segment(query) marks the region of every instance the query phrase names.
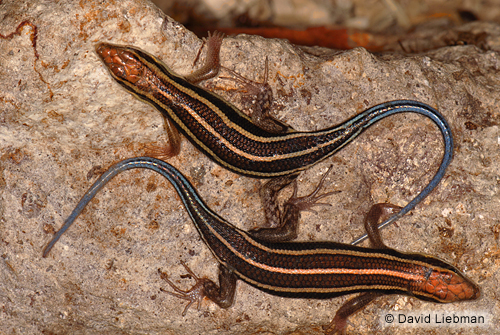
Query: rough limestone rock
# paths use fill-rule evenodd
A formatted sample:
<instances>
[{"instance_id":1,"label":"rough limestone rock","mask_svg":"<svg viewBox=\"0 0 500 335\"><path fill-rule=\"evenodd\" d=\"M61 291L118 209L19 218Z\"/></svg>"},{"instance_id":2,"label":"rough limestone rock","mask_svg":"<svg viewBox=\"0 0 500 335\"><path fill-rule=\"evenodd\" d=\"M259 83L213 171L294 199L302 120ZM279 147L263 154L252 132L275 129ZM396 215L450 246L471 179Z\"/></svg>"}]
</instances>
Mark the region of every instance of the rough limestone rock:
<instances>
[{"instance_id":1,"label":"rough limestone rock","mask_svg":"<svg viewBox=\"0 0 500 335\"><path fill-rule=\"evenodd\" d=\"M239 281L235 305L225 310L207 301L181 315L185 302L159 291L168 288L156 272L160 267L177 284L186 289L192 285L179 261L184 260L198 275L216 279L217 262L203 244L173 188L158 175L148 171L129 171L117 177L97 196L45 259L41 257L42 250L98 175L115 162L144 154L148 146L167 143L161 114L123 90L107 73L94 51L95 44L101 41L137 46L157 56L178 74L189 74L203 41L169 18L148 1L19 1L0 3L0 271L0 334L319 334L347 297L327 300L289 299L272 296ZM455 141L454 159L439 187L417 208L382 233L387 244L398 250L431 254L456 265L482 288L480 301L440 305L402 296L384 296L350 319L349 331L363 333L419 334L426 333L484 334L497 332L499 317L500 151L500 58L498 45L500 30L494 24L489 46L461 45L441 48L418 54L372 54L361 48L341 52L317 48L302 48L283 41L243 35L229 37L222 42L222 65L252 80L263 81L266 56L269 61L269 82L274 94L274 114L298 130L320 129L336 124L378 103L399 98L422 101L438 109L451 124ZM422 189L436 171L442 155L442 137L430 121L416 114L395 115L378 123L336 155L300 175L299 194L310 193L330 164L335 166L324 187L339 192L324 200L331 204L303 214L299 240L349 242L363 233L363 217L373 203L384 202L404 205ZM257 192L263 181L236 175L217 165L184 140L182 153L169 161L191 180L210 207L244 230L263 225L262 206ZM386 313L410 315L485 315L487 324L477 328L469 325L417 326L388 326L383 320ZM217 78L202 84L244 109L252 107L233 81Z\"/></svg>"}]
</instances>

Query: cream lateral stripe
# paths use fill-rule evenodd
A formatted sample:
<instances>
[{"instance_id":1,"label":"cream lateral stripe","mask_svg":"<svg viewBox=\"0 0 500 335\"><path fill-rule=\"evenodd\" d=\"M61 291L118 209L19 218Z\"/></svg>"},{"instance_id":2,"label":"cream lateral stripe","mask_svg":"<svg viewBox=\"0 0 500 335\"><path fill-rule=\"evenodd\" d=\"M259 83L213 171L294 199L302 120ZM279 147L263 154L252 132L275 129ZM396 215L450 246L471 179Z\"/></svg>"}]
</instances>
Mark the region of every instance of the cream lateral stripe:
<instances>
[{"instance_id":1,"label":"cream lateral stripe","mask_svg":"<svg viewBox=\"0 0 500 335\"><path fill-rule=\"evenodd\" d=\"M179 84L166 75L158 68L156 64L151 63L144 59L138 56L143 63L147 64L148 69L161 78L162 78L168 82L177 89L196 100L197 100L205 104L211 111L215 112L225 125L241 134L242 134L256 142L271 142L282 139L282 137L277 137L263 138L248 132L247 131L228 119L226 115L220 111L218 107L192 90L183 85ZM233 106L211 92L206 92L212 95L232 109L238 114L251 122L250 118L245 114L239 111ZM172 71L168 73L172 76Z\"/></svg>"},{"instance_id":2,"label":"cream lateral stripe","mask_svg":"<svg viewBox=\"0 0 500 335\"><path fill-rule=\"evenodd\" d=\"M141 60L142 62L147 64L150 71L155 75L164 79L177 89L182 92L198 101L203 102L211 111L215 112L225 125L241 134L243 134L248 138L256 142L267 143L279 141L285 141L289 139L300 137L305 137L322 135L328 133L337 131L345 127L339 127L325 131L314 132L314 134L309 134L306 132L296 132L289 134L284 134L278 137L261 137L251 133L242 128L238 125L231 121L229 119L218 107L192 90L183 85L177 83L159 69L156 64L151 63L137 55ZM207 91L207 93L212 95L219 99L223 103L232 109L238 114L242 116L250 122L252 121L247 115L238 111L235 107L213 93ZM178 77L171 72L168 74ZM212 133L213 129L204 128L208 129ZM162 62L157 60L160 64Z\"/></svg>"},{"instance_id":3,"label":"cream lateral stripe","mask_svg":"<svg viewBox=\"0 0 500 335\"><path fill-rule=\"evenodd\" d=\"M272 291L279 292L300 294L315 293L325 294L332 293L337 293L352 292L361 291L384 290L388 291L392 290L399 291L407 291L407 288L400 287L387 285L387 286L382 285L372 286L366 285L362 285L347 287L325 288L316 287L308 288L301 287L297 288L282 287L276 286L266 285L255 281L237 272L241 278L249 283L261 288ZM436 296L427 293L423 291L415 290L410 292L416 296L427 297L433 301L446 302L446 299L440 299Z\"/></svg>"},{"instance_id":4,"label":"cream lateral stripe","mask_svg":"<svg viewBox=\"0 0 500 335\"><path fill-rule=\"evenodd\" d=\"M250 133L233 122L216 106L190 89L183 85L177 83L168 76L155 64L151 63L137 55L141 60L154 75L163 79L180 91L193 98L205 104L211 111L215 112L225 125L252 140L259 143L270 143L278 141L285 141L293 138L314 136L315 137L338 131L339 129L343 129L346 127L338 127L324 131L316 132L312 133L298 132L277 137L261 137ZM269 156L258 156L246 153L229 142L209 125L197 112L184 105L184 109L207 131L215 137L221 142L230 150L240 156L252 161L269 162L293 158L315 152L322 148L335 144L340 139L336 138L329 141L302 151L285 154ZM156 92L162 95L167 99L173 100L170 96L158 88ZM145 93L159 105L166 109L162 103L152 96ZM245 115L240 113L231 105L218 98L224 103L240 115ZM335 152L351 141L349 140L333 152ZM147 80L152 86L157 87L154 82ZM173 75L171 71L167 74ZM244 116L248 121L248 116ZM381 113L386 112L383 109ZM210 91L206 93L212 94Z\"/></svg>"},{"instance_id":5,"label":"cream lateral stripe","mask_svg":"<svg viewBox=\"0 0 500 335\"><path fill-rule=\"evenodd\" d=\"M163 69L158 68L157 64L151 63L141 57L137 55L141 60L143 64L144 63L148 65L147 68L155 75L163 79L182 92L189 96L194 97L199 101L203 102L206 105L213 111L217 111L216 112L220 118L221 117L226 124L235 124L229 121L224 113L221 112L219 108L206 99L202 97L192 90L181 84L179 84L174 80L170 77L180 78L182 80L186 81L184 77L178 75L167 69L170 69L163 62L155 58L155 61L164 66L167 70L168 76L161 70ZM250 122L252 122L250 117L244 113L240 111L235 107L231 104L223 99L212 92L206 91L206 93L213 96L232 109L239 115L243 118ZM241 132L245 132L245 130L240 128L239 126L235 125L237 130ZM249 134L249 136L254 134L247 133Z\"/></svg>"},{"instance_id":6,"label":"cream lateral stripe","mask_svg":"<svg viewBox=\"0 0 500 335\"><path fill-rule=\"evenodd\" d=\"M308 288L302 287L295 288L285 287L266 285L251 279L243 275L239 272L236 272L241 278L251 284L266 290L278 292L302 294L313 293L319 293L323 294L334 293L353 292L367 290L365 291L378 290L383 290L408 291L408 288L403 288L398 286L390 285L361 285L346 287L334 287L330 288L312 287ZM440 299L436 296L427 293L423 291L419 291L409 291L416 296L420 296L427 297L434 301L443 302L447 301L444 299Z\"/></svg>"},{"instance_id":7,"label":"cream lateral stripe","mask_svg":"<svg viewBox=\"0 0 500 335\"><path fill-rule=\"evenodd\" d=\"M156 99L156 97L152 95L139 90L135 85L127 81L122 80L111 72L112 76L118 81L122 83L131 89L134 95L140 100L146 102L150 104L148 100L144 99L144 97L147 97L165 110L170 112L168 113L170 118L172 118L189 136L189 137L209 154L209 156L223 166L235 171L239 172L242 174L249 174L257 176L273 177L278 176L285 174L289 174L289 171L267 172L248 171L237 167L228 163L220 158L202 142L195 136L192 133L176 115L167 107L162 103ZM161 90L158 90L161 94L167 98L169 96L164 94ZM308 167L306 166L296 170L299 171L304 169ZM213 128L211 133L214 133Z\"/></svg>"},{"instance_id":8,"label":"cream lateral stripe","mask_svg":"<svg viewBox=\"0 0 500 335\"><path fill-rule=\"evenodd\" d=\"M208 108L219 116L226 126L237 131L238 133L243 134L248 138L254 141L262 143L269 143L277 141L285 141L293 138L315 136L320 136L347 128L354 122L357 121L357 118L350 123L335 128L314 132L302 132L298 131L290 134L284 134L278 137L263 137L257 136L247 131L228 119L228 117L215 105L192 90L174 81L168 76L155 64L151 63L137 55L144 63L148 64L148 68L156 75L164 79L179 90L189 96L193 97L197 100L204 103ZM216 95L212 92L206 91L206 93L214 96L227 106L234 110L234 112L242 116L250 122L252 122L250 118L245 114L241 112L232 105ZM184 78L176 75L172 72L168 70L168 74L174 77L180 78L184 80ZM393 108L386 108L379 111L382 114ZM157 62L168 68L163 62L155 58ZM400 105L398 108L406 108L411 106ZM213 132L213 129L205 127L208 131ZM365 117L358 114L357 117ZM323 147L328 145L327 142ZM304 151L302 152L309 153Z\"/></svg>"},{"instance_id":9,"label":"cream lateral stripe","mask_svg":"<svg viewBox=\"0 0 500 335\"><path fill-rule=\"evenodd\" d=\"M145 95L147 97L156 103L162 106L162 108L169 112L169 117L173 119L189 136L189 138L202 148L207 152L209 156L221 165L231 170L238 172L242 174L266 177L275 177L290 174L290 171L264 172L253 171L249 171L242 169L230 164L225 161L221 159L209 148L195 136L192 133L178 118L170 109L159 102L155 97L141 91L138 91L136 86L126 81L121 80L116 77L118 81L123 83L132 90L132 94L138 99L147 103L151 105L151 104L148 100L144 99ZM296 171L300 171L309 167L305 166L294 170Z\"/></svg>"},{"instance_id":10,"label":"cream lateral stripe","mask_svg":"<svg viewBox=\"0 0 500 335\"><path fill-rule=\"evenodd\" d=\"M405 273L392 270L366 269L327 268L307 269L296 268L298 269L288 269L280 267L275 267L256 262L250 258L246 257L242 254L229 243L216 231L215 231L211 225L207 225L211 231L217 238L221 242L233 253L246 262L260 269L274 273L279 273L291 275L314 275L337 274L368 275L385 275L393 277L397 277L408 280L424 280L423 276L419 275Z\"/></svg>"},{"instance_id":11,"label":"cream lateral stripe","mask_svg":"<svg viewBox=\"0 0 500 335\"><path fill-rule=\"evenodd\" d=\"M377 253L368 253L360 252L352 250L330 249L314 249L314 254L334 254L348 256L354 256L378 259L385 259L391 261L395 261L408 264L409 263L420 266L434 269L444 271L449 271L449 269L440 267L435 265L432 265L422 261L405 259L385 254ZM240 230L235 228L246 241L255 247L264 251L267 253L271 253L285 255L293 255L297 256L306 255L311 255L311 250L295 250L275 249L269 248L259 243L247 234ZM213 233L217 234L216 232Z\"/></svg>"},{"instance_id":12,"label":"cream lateral stripe","mask_svg":"<svg viewBox=\"0 0 500 335\"><path fill-rule=\"evenodd\" d=\"M272 173L266 172L262 173L244 170L232 165L221 159L208 147L195 136L192 133L189 128L186 127L184 123L179 120L179 118L172 111L169 115L188 135L193 141L209 154L209 156L223 166L231 170L234 170L243 174L250 174L257 176L279 176L284 174L288 174L288 171ZM143 97L146 96L153 101L158 104L162 105L163 109L171 111L171 109L163 105L152 95L143 92L134 94L141 100L144 100ZM136 92L138 92L133 84L128 85ZM162 92L160 93L166 97L169 97Z\"/></svg>"},{"instance_id":13,"label":"cream lateral stripe","mask_svg":"<svg viewBox=\"0 0 500 335\"><path fill-rule=\"evenodd\" d=\"M304 132L298 132L277 137L260 137L248 132L233 122L216 106L206 99L200 96L192 90L182 85L175 82L170 76L183 79L183 78L174 74L159 60L154 57L154 60L165 67L165 69L160 69L157 64L151 63L134 52L134 53L154 76L161 78L180 91L198 101L203 103L220 117L227 127L231 128L250 139L258 143L271 143L274 141L286 141L293 138L315 136L319 136L345 129L346 125L323 131L310 133ZM266 162L275 162L281 160L290 159L316 152L319 149L335 144L339 139L335 138L328 142L310 148L302 151L285 154L270 156L259 156L246 153L229 142L216 131L197 113L193 109L188 109L185 105L185 110L208 132L218 139L222 143L232 152L251 161ZM283 175L289 172L257 172L244 170L219 159L205 144L201 142L194 136L189 136L193 140L222 165L238 172L245 174L270 177ZM144 100L143 96L146 96L164 109L169 112L170 117L174 119L188 134L192 134L179 119L171 109L167 107L152 95L138 90L135 85L130 84L129 87L135 92L140 100ZM350 136L350 138L330 153L322 158L327 158L349 143L356 136ZM151 85L157 88L156 92L162 95L167 99L171 99L171 96L159 89L154 82L147 80ZM248 120L248 116L240 112L231 105L219 98L221 103L225 104L232 109L238 114ZM309 166L304 166L293 171L297 172L305 169ZM352 120L351 124L357 120Z\"/></svg>"},{"instance_id":14,"label":"cream lateral stripe","mask_svg":"<svg viewBox=\"0 0 500 335\"><path fill-rule=\"evenodd\" d=\"M156 104L161 105L163 110L169 111L169 117L173 119L189 136L190 138L207 152L211 158L215 160L221 165L242 173L243 174L247 174L250 172L245 170L241 169L229 164L221 159L211 150L202 142L197 139L192 133L178 118L171 110L160 102L152 95L139 91L135 85L121 79L113 75L117 80L117 81L121 82L131 89L134 96L141 101L143 101L151 105L151 103L143 97L147 97L156 103ZM262 172L264 173L252 172L251 174L258 176L266 176L270 175L275 176L279 176L288 171L269 174L271 173Z\"/></svg>"},{"instance_id":15,"label":"cream lateral stripe","mask_svg":"<svg viewBox=\"0 0 500 335\"><path fill-rule=\"evenodd\" d=\"M183 110L187 110L192 117L207 131L215 137L225 146L231 151L236 153L238 155L252 161L270 162L292 158L308 154L317 151L322 148L328 146L333 145L339 139L334 139L321 145L316 146L302 151L285 154L269 156L258 156L246 153L235 146L228 141L210 126L197 112L192 109L185 106ZM169 95L159 90L158 92L163 95L168 100L170 95Z\"/></svg>"}]
</instances>

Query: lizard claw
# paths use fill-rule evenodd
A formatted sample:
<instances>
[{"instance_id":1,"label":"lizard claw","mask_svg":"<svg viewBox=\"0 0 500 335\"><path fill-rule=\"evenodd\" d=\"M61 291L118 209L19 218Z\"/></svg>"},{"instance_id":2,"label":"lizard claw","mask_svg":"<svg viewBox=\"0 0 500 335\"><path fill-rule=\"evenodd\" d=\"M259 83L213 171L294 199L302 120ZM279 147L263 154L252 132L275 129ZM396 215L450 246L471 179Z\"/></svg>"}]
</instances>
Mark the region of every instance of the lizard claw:
<instances>
[{"instance_id":1,"label":"lizard claw","mask_svg":"<svg viewBox=\"0 0 500 335\"><path fill-rule=\"evenodd\" d=\"M181 299L189 301L182 313L182 316L185 316L188 310L192 305L193 303L197 302L197 309L199 309L201 301L205 297L204 288L204 284L207 279L197 277L187 265L181 260L181 263L192 278L196 281L195 285L188 290L182 290L171 281L168 278L167 274L158 269L158 274L159 272L161 278L167 282L167 284L176 292L171 292L160 288L161 291Z\"/></svg>"}]
</instances>

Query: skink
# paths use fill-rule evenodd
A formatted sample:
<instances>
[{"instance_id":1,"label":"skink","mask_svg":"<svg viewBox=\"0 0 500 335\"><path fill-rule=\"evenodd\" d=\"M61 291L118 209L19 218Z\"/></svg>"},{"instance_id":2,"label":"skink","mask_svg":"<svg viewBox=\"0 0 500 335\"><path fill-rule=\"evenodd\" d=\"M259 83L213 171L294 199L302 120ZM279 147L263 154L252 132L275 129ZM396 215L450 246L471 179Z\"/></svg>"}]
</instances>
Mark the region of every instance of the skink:
<instances>
[{"instance_id":1,"label":"skink","mask_svg":"<svg viewBox=\"0 0 500 335\"><path fill-rule=\"evenodd\" d=\"M188 80L174 73L157 58L139 49L100 42L96 47L96 51L111 75L120 85L140 100L149 103L175 124L182 133L205 154L224 167L237 173L253 177L266 178L285 176L295 176L301 171L331 156L376 122L393 114L408 112L421 114L431 119L438 127L443 137L444 145L444 153L440 167L428 185L400 211L381 224L381 228L393 222L411 210L437 186L452 158L453 144L451 131L445 118L433 108L423 103L407 100L400 100L383 103L368 109L339 125L322 130L306 132L296 131L289 127L282 133L267 131L253 123L251 118L217 95L207 91L192 83L204 75L192 76ZM278 210L275 204L273 209L266 210L266 218L278 216L269 212ZM365 239L366 235L353 242L354 245ZM216 55L218 65L218 48Z\"/></svg>"},{"instance_id":2,"label":"skink","mask_svg":"<svg viewBox=\"0 0 500 335\"><path fill-rule=\"evenodd\" d=\"M237 278L269 293L282 296L312 298L328 298L358 292L365 292L339 310L326 334L344 330L348 316L380 295L397 293L413 296L420 299L442 303L476 299L480 295L478 287L453 266L428 255L404 253L388 248L381 241L376 227L379 207L374 207L368 218L370 240L378 249L372 249L331 242L270 242L237 228L207 207L197 192L183 175L168 163L148 156L124 160L114 165L98 179L82 198L65 223L45 248L43 255L45 257L64 232L68 229L84 208L102 187L115 176L124 171L137 168L149 169L159 173L170 181L176 190L203 240L220 264L219 285L205 278L199 280L193 289L186 293L175 287L162 272L162 276L175 290L174 295L191 301L186 308L184 313L192 302L205 296L224 308L229 307L233 302ZM296 203L293 198L288 204L286 211L298 211Z\"/></svg>"}]
</instances>

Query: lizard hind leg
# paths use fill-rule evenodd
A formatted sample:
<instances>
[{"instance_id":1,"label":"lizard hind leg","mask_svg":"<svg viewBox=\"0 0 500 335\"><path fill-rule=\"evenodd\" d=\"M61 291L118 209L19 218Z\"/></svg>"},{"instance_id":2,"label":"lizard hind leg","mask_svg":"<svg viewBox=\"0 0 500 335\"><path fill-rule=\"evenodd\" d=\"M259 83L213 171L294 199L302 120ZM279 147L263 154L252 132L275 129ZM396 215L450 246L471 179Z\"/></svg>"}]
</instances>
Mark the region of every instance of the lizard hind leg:
<instances>
[{"instance_id":1,"label":"lizard hind leg","mask_svg":"<svg viewBox=\"0 0 500 335\"><path fill-rule=\"evenodd\" d=\"M274 179L265 184L261 191L261 197L263 200L266 217L268 224L271 228L259 228L248 231L252 236L259 239L270 242L283 242L292 240L297 237L301 211L310 211L316 213L312 208L315 206L330 206L330 204L317 202L325 197L339 192L337 191L319 193L323 186L327 176L332 169L331 165L328 170L323 176L315 190L307 196L297 197L297 190L296 175L282 177ZM289 200L285 202L282 211L277 204L277 198L281 188L293 183L294 189L293 193Z\"/></svg>"},{"instance_id":2,"label":"lizard hind leg","mask_svg":"<svg viewBox=\"0 0 500 335\"><path fill-rule=\"evenodd\" d=\"M185 268L186 270L196 282L195 285L188 290L182 290L177 286L169 279L167 274L158 269L160 276L175 292L166 291L162 288L160 288L161 291L178 298L189 301L185 307L182 313L182 316L185 316L187 312L193 303L197 302L197 309L199 309L201 301L205 296L203 289L204 289L204 281L208 279L206 279L197 277L185 263L181 261L181 263Z\"/></svg>"},{"instance_id":3,"label":"lizard hind leg","mask_svg":"<svg viewBox=\"0 0 500 335\"><path fill-rule=\"evenodd\" d=\"M183 311L182 316L185 316L189 308L196 302L198 310L204 297L205 297L214 302L221 308L227 308L231 306L234 300L237 277L231 270L222 265L219 266L219 285L218 285L208 278L199 278L182 260L181 263L189 274L195 281L195 285L187 290L183 290L178 287L169 279L167 274L158 269L159 276L176 292L171 292L160 288L161 291L181 299L189 301Z\"/></svg>"}]
</instances>

